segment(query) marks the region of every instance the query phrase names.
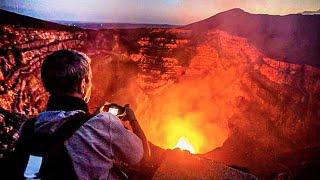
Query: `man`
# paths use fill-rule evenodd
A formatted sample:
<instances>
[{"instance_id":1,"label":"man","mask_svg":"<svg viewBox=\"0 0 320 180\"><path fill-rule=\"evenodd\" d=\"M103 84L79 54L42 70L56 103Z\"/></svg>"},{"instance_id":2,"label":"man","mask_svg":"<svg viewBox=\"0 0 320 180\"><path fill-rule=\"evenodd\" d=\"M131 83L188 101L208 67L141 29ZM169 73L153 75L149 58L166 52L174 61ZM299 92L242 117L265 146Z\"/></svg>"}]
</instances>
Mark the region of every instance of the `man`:
<instances>
[{"instance_id":1,"label":"man","mask_svg":"<svg viewBox=\"0 0 320 180\"><path fill-rule=\"evenodd\" d=\"M50 94L46 111L39 114L35 121L34 130L34 134L41 134L41 139L44 145L47 141L56 142L49 138L45 138L53 134L64 134L64 131L70 131L70 127L75 129L69 136L54 136L57 137L69 137L62 140L74 171L74 177L81 179L118 179L119 174L115 170L113 161L118 161L133 165L137 163L144 157L148 156L150 152L147 140L131 108L127 105L125 106L127 114L123 119L130 122L133 133L125 128L117 117L107 112L103 112L96 115L88 116L89 113L87 104L90 98L91 92L91 82L92 74L90 66L90 60L85 54L72 50L61 50L53 53L44 60L41 70L41 77L44 87ZM45 157L30 156L28 165L24 172L25 176L35 177L31 174L45 168L45 171L51 171L57 167L48 168L50 166L43 167L42 165L45 161ZM53 161L62 157L54 157L54 152L47 156ZM80 121L81 118L83 123L74 128L73 122ZM50 173L62 179L67 177L59 177L59 172ZM54 149L52 143L48 151ZM56 171L63 171L63 167ZM89 118L85 119L84 114ZM23 131L20 137L23 138ZM64 162L61 167L65 164Z\"/></svg>"}]
</instances>

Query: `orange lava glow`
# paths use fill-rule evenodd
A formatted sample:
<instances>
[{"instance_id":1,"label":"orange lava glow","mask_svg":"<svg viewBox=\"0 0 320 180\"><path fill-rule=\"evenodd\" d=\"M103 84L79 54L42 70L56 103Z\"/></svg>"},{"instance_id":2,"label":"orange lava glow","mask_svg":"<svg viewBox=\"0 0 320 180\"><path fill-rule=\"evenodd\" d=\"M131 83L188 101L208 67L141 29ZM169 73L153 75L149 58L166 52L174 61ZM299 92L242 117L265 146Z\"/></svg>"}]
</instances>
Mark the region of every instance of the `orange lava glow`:
<instances>
[{"instance_id":1,"label":"orange lava glow","mask_svg":"<svg viewBox=\"0 0 320 180\"><path fill-rule=\"evenodd\" d=\"M224 142L228 137L229 130L226 121L232 110L229 105L225 103L224 96L215 84L209 83L213 78L209 78L202 81L184 81L170 85L150 95L146 95L143 93L138 93L137 99L138 107L136 113L146 134L150 142L165 149L173 149L181 139L183 137L188 140L194 151L192 151L184 147L179 146L180 148L189 150L191 153L200 154L206 153L211 151L218 147L222 146ZM196 89L190 88L191 87L196 87ZM208 83L201 83L207 81Z\"/></svg>"},{"instance_id":2,"label":"orange lava glow","mask_svg":"<svg viewBox=\"0 0 320 180\"><path fill-rule=\"evenodd\" d=\"M203 154L222 146L229 135L230 122L237 120L235 116L238 99L244 96L242 92L239 80L243 73L240 69L245 69L241 63L236 64L228 69L222 68L216 68L214 73L198 74L194 75L192 67L198 67L198 63L208 66L214 62L217 67L230 66L221 63L230 62L224 61L208 59L203 59L199 58L195 57L190 64L190 76L186 70L186 75L179 78L177 82L161 80L157 81L146 81L144 75L135 76L131 69L118 69L116 72L114 68L104 68L102 61L94 66L96 68L94 72L100 72L96 77L96 82L93 90L100 90L100 91L92 93L101 97L98 99L106 99L110 102L115 102L118 104L124 104L129 103L133 108L141 126L146 136L151 143L164 149L173 149L177 144L182 136L192 145L195 154ZM208 46L201 47L203 52L212 51ZM106 87L113 87L110 92L101 90ZM118 80L127 77L133 77L129 80L121 81ZM115 78L118 81L111 81Z\"/></svg>"},{"instance_id":3,"label":"orange lava glow","mask_svg":"<svg viewBox=\"0 0 320 180\"><path fill-rule=\"evenodd\" d=\"M181 137L178 142L173 148L174 149L178 148L182 150L186 150L193 154L197 153L196 152L193 146L188 140L187 138L183 137Z\"/></svg>"},{"instance_id":4,"label":"orange lava glow","mask_svg":"<svg viewBox=\"0 0 320 180\"><path fill-rule=\"evenodd\" d=\"M175 118L177 119L168 124L166 128L167 132L167 142L167 147L175 149L175 148L179 148L182 150L187 150L191 152L192 153L199 153L199 151L204 144L204 138L200 131L193 127L191 123L188 123L187 119L186 121L179 120L179 118Z\"/></svg>"}]
</instances>

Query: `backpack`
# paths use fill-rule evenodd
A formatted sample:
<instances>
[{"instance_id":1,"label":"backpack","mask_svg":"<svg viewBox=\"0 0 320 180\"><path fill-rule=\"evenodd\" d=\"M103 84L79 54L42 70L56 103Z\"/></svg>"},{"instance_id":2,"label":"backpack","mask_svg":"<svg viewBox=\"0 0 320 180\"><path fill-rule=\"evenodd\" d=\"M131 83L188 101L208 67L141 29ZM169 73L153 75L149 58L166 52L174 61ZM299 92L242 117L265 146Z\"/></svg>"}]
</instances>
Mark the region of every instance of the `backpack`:
<instances>
[{"instance_id":1,"label":"backpack","mask_svg":"<svg viewBox=\"0 0 320 180\"><path fill-rule=\"evenodd\" d=\"M26 121L23 125L21 131L21 135L17 142L16 147L13 153L11 160L12 165L10 179L26 179L27 171L32 170L33 172L36 164L38 173L34 174L28 174L32 176L28 178L47 179L78 179L74 170L71 160L65 147L64 142L72 136L76 130L77 130L88 120L93 116L82 112L71 116L68 119L54 134L40 134L34 132L35 126L36 118L32 118Z\"/></svg>"}]
</instances>

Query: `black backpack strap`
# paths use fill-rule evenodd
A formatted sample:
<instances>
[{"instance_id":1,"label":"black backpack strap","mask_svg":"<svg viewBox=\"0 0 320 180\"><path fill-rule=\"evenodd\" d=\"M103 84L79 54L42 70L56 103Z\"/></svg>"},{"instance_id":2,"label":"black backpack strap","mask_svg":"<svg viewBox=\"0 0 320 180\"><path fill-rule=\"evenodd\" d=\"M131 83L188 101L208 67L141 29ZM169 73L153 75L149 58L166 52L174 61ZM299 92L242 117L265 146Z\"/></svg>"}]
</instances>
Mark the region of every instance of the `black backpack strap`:
<instances>
[{"instance_id":1,"label":"black backpack strap","mask_svg":"<svg viewBox=\"0 0 320 180\"><path fill-rule=\"evenodd\" d=\"M78 113L69 117L67 122L66 122L52 135L60 142L64 142L68 139L86 122L91 118L93 117L93 115L80 112L82 113Z\"/></svg>"},{"instance_id":2,"label":"black backpack strap","mask_svg":"<svg viewBox=\"0 0 320 180\"><path fill-rule=\"evenodd\" d=\"M24 179L23 175L25 169L28 162L29 156L31 151L32 145L31 146L34 136L34 127L36 120L36 118L31 118L24 122L22 125L20 133L20 137L17 141L15 147L15 148L10 158L10 163L8 166L10 167L8 173L8 178L11 179Z\"/></svg>"},{"instance_id":3,"label":"black backpack strap","mask_svg":"<svg viewBox=\"0 0 320 180\"><path fill-rule=\"evenodd\" d=\"M40 169L39 176L42 179L77 179L77 177L73 167L72 162L64 145L64 142L70 138L83 124L94 116L89 114L83 113L77 113L77 114L70 116L66 122L50 137L41 137L42 144L47 144L47 147L44 148L44 158L43 163Z\"/></svg>"}]
</instances>

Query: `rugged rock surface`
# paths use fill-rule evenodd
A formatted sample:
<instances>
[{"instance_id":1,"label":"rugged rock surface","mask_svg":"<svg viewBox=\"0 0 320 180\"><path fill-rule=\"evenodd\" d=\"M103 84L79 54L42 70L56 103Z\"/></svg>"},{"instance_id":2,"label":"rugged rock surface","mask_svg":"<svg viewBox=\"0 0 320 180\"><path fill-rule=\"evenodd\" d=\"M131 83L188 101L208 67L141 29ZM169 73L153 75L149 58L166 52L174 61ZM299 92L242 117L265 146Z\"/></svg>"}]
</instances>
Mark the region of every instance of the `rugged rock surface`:
<instances>
[{"instance_id":1,"label":"rugged rock surface","mask_svg":"<svg viewBox=\"0 0 320 180\"><path fill-rule=\"evenodd\" d=\"M152 121L143 121L149 119L157 119L158 114L152 113L156 109L163 113L168 113L161 106L171 106L170 100L179 100L187 104L183 99L188 95L189 88L179 89L181 95L171 94L173 88L185 83L189 87L198 88L200 92L210 91L209 95L204 96L200 105L200 109L209 104L210 116L205 119L207 122L224 124L229 131L229 137L225 142L222 147L205 154L204 156L226 164L246 167L254 174L263 179L278 178L285 176L290 178L308 177L312 178L320 176L313 169L319 165L318 156L320 150L318 121L320 117L319 107L320 97L320 72L319 68L302 63L288 63L281 59L272 59L257 48L246 38L235 36L223 31L213 30L195 36L190 30L149 30L149 33L155 33L160 36L183 37L180 42L185 42L185 52L189 53L186 58L180 57L173 59L177 55L170 53L172 48L180 47L166 41L167 45L159 44L154 45L154 39L143 36L133 35L133 37L140 37L133 41L125 41L126 35L119 33L120 41L124 42L120 51L126 62L134 62L135 71L130 73L131 80L139 83L127 85L120 80L126 77L119 72L125 65L121 59L117 60L122 63L116 72L118 76L109 79L117 79L108 81L112 87L128 89L134 89L134 95L129 95L113 90L106 90L102 96L101 100L107 98L110 94L114 95L111 99L115 100L124 99L133 103L142 102L149 102L149 104L140 109L144 114L139 113L144 128L157 127L146 132L152 142L157 142L157 136L163 136L156 130L161 130ZM160 55L155 51L149 51L157 48L162 50ZM140 100L135 95L140 95L140 91L144 92ZM109 57L109 62L115 62L115 58ZM98 87L99 91L103 89L105 85ZM131 47L136 47L136 51L132 51ZM159 96L159 99L154 99L153 96ZM162 95L170 93L169 97ZM220 136L216 134L211 138ZM115 42L112 47L117 47ZM102 64L98 62L100 69ZM131 72L127 68L125 72ZM170 63L165 61L171 59ZM208 85L203 88L203 84Z\"/></svg>"},{"instance_id":2,"label":"rugged rock surface","mask_svg":"<svg viewBox=\"0 0 320 180\"><path fill-rule=\"evenodd\" d=\"M86 35L84 32L78 31L68 31L50 30L36 29L25 27L17 27L14 25L0 25L0 65L0 99L1 107L11 111L23 113L27 115L32 115L37 114L39 110L43 110L46 96L45 92L41 85L39 74L41 63L48 54L54 51L65 48L75 49L79 49L83 46Z\"/></svg>"},{"instance_id":3,"label":"rugged rock surface","mask_svg":"<svg viewBox=\"0 0 320 180\"><path fill-rule=\"evenodd\" d=\"M21 25L3 24L0 25L0 102L1 106L0 113L0 134L1 138L0 157L5 156L14 146L14 142L17 138L17 131L24 120L29 116L33 116L44 110L48 95L41 84L40 75L40 71L41 63L48 54L54 51L65 48L76 49L80 49L84 44L87 34L83 31L70 30L72 28L59 25L56 29L56 24L31 19L29 23L34 22L32 26L38 26L37 28L25 27L20 27L30 18L22 16ZM16 21L21 17L10 13L7 20L17 17ZM62 28L69 30L60 30ZM4 21L4 17L0 22ZM0 12L3 15L2 9Z\"/></svg>"},{"instance_id":4,"label":"rugged rock surface","mask_svg":"<svg viewBox=\"0 0 320 180\"><path fill-rule=\"evenodd\" d=\"M209 179L214 180L224 180L228 179L241 180L257 180L257 178L251 175L232 168L211 160L199 157L195 155L192 155L187 152L182 152L168 151L165 156L163 161L160 166L155 173L152 179L154 180L167 179L185 179L196 180L200 179L205 180Z\"/></svg>"},{"instance_id":5,"label":"rugged rock surface","mask_svg":"<svg viewBox=\"0 0 320 180\"><path fill-rule=\"evenodd\" d=\"M215 99L224 112L231 134L222 147L204 155L224 163L247 167L258 177L269 179L275 176L269 172L271 171L275 174L282 172L292 178L300 174L302 169L319 164L317 152L319 152L319 115L320 72L318 68L307 65L285 63L265 56L243 38L230 35L222 31L209 31L206 37L210 37L198 46L199 50L191 61L189 68L186 72L186 76L191 77L195 75L208 74L211 82L216 84L218 88L222 87L220 94ZM204 68L199 68L198 64L205 64ZM314 176L315 171L309 173L310 177ZM296 160L291 160L293 155Z\"/></svg>"}]
</instances>

